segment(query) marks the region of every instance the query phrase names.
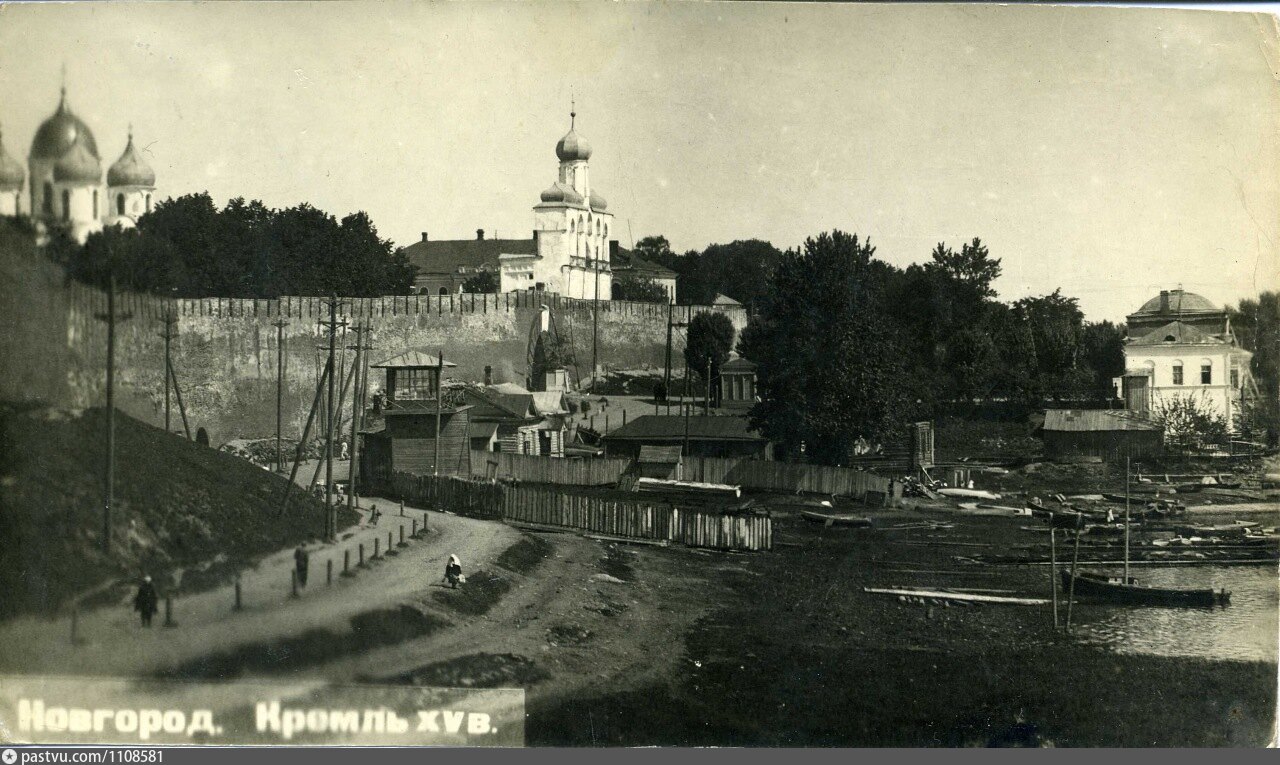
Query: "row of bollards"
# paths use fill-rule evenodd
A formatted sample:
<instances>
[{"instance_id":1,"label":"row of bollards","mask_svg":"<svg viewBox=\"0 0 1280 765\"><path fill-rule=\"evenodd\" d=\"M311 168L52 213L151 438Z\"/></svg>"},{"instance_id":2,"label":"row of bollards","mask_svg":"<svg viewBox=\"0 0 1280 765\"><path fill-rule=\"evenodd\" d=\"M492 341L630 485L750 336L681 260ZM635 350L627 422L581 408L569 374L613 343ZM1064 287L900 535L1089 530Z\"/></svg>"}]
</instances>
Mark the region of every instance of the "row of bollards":
<instances>
[{"instance_id":1,"label":"row of bollards","mask_svg":"<svg viewBox=\"0 0 1280 765\"><path fill-rule=\"evenodd\" d=\"M404 524L398 526L398 546L396 542L396 532L388 530L385 553L381 547L380 537L374 537L371 561L387 555L399 555L393 548L408 546ZM72 605L70 613L70 642L75 646L85 642L80 630L79 605ZM164 614L163 626L167 628L179 627L174 615L173 595L165 595L163 604ZM233 611L242 611L244 607L243 587L241 577L238 573L234 581L234 598ZM290 569L290 598L300 598L303 585L299 577L298 568ZM411 519L409 539L419 539L429 532L425 514L420 528L417 519ZM350 549L344 549L341 576L346 577L356 576L351 566ZM358 543L357 548L358 559L357 568L367 568L364 543ZM334 574L334 559L326 560L326 586L332 586ZM404 516L404 503L400 502L400 512Z\"/></svg>"}]
</instances>

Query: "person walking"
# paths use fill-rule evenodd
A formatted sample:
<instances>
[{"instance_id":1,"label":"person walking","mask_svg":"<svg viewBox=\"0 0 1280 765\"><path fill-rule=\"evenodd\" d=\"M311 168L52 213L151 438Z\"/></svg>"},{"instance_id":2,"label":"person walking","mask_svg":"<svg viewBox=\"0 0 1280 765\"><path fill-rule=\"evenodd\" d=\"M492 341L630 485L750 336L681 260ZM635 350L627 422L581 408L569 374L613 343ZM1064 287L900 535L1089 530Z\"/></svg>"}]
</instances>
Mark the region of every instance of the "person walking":
<instances>
[{"instance_id":1,"label":"person walking","mask_svg":"<svg viewBox=\"0 0 1280 765\"><path fill-rule=\"evenodd\" d=\"M309 552L306 548L305 541L296 548L294 555L298 582L300 587L305 587L307 583L309 563Z\"/></svg>"},{"instance_id":2,"label":"person walking","mask_svg":"<svg viewBox=\"0 0 1280 765\"><path fill-rule=\"evenodd\" d=\"M370 521L370 526L377 526L381 513L374 503L371 508Z\"/></svg>"},{"instance_id":3,"label":"person walking","mask_svg":"<svg viewBox=\"0 0 1280 765\"><path fill-rule=\"evenodd\" d=\"M447 582L452 588L457 588L458 584L463 581L462 570L459 559L457 555L450 555L449 559L446 565L443 580Z\"/></svg>"},{"instance_id":4,"label":"person walking","mask_svg":"<svg viewBox=\"0 0 1280 765\"><path fill-rule=\"evenodd\" d=\"M158 596L150 575L145 575L134 599L134 610L140 614L142 627L150 627L152 618L158 609Z\"/></svg>"}]
</instances>

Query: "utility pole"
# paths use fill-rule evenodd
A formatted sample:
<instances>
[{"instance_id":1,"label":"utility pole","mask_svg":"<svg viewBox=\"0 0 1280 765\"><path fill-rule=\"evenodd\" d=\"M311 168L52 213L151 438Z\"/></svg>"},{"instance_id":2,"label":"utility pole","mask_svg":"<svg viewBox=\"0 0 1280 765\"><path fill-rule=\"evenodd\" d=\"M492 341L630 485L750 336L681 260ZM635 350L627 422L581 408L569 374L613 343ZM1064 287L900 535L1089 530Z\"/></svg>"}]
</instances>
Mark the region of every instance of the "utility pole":
<instances>
[{"instance_id":1,"label":"utility pole","mask_svg":"<svg viewBox=\"0 0 1280 765\"><path fill-rule=\"evenodd\" d=\"M326 515L325 533L328 540L333 541L336 537L336 509L333 502L333 435L335 427L335 374L330 374L327 381L328 391L326 407L328 418L326 430L327 436L325 450L325 474L326 478L325 493ZM338 297L332 293L329 300L329 320L320 324L327 326L329 335L327 365L330 370L336 369L336 339L337 329L340 324L337 318ZM346 327L346 322L342 321L340 325Z\"/></svg>"},{"instance_id":2,"label":"utility pole","mask_svg":"<svg viewBox=\"0 0 1280 765\"><path fill-rule=\"evenodd\" d=\"M272 323L277 329L277 385L276 440L276 460L277 472L283 472L282 443L282 420L284 372L284 327L288 326L289 322L281 318Z\"/></svg>"},{"instance_id":3,"label":"utility pole","mask_svg":"<svg viewBox=\"0 0 1280 765\"><path fill-rule=\"evenodd\" d=\"M105 489L102 536L101 543L104 554L110 554L112 509L114 490L114 463L115 443L114 420L114 375L115 325L117 321L131 319L131 314L117 315L115 305L116 282L114 274L110 274L107 298L107 312L96 317L107 322L106 398L107 431L106 444Z\"/></svg>"},{"instance_id":4,"label":"utility pole","mask_svg":"<svg viewBox=\"0 0 1280 765\"><path fill-rule=\"evenodd\" d=\"M712 388L711 379L712 364L710 356L708 356L706 368L706 391L704 407L704 414L709 415L710 413Z\"/></svg>"},{"instance_id":5,"label":"utility pole","mask_svg":"<svg viewBox=\"0 0 1280 765\"><path fill-rule=\"evenodd\" d=\"M348 480L347 507L353 510L355 506L356 485L358 473L359 447L359 440L358 436L363 424L365 391L367 382L367 351L373 348L364 341L365 333L371 332L371 325L361 325L357 323L354 330L356 337L354 368L355 372L355 382L352 397L353 404L351 430L351 444Z\"/></svg>"},{"instance_id":6,"label":"utility pole","mask_svg":"<svg viewBox=\"0 0 1280 765\"><path fill-rule=\"evenodd\" d=\"M592 353L592 388L593 392L597 382L598 368L598 325L599 303L599 252L597 249L594 264L594 282L595 280L593 307L593 330Z\"/></svg>"},{"instance_id":7,"label":"utility pole","mask_svg":"<svg viewBox=\"0 0 1280 765\"><path fill-rule=\"evenodd\" d=\"M667 322L667 330L665 356L664 379L664 389L666 409L666 413L670 416L671 382L672 346L673 340L673 304L670 300L668 303Z\"/></svg>"},{"instance_id":8,"label":"utility pole","mask_svg":"<svg viewBox=\"0 0 1280 765\"><path fill-rule=\"evenodd\" d=\"M433 472L437 477L440 473L440 438L442 407L442 388L443 354L441 349L438 356L435 403L436 403L435 420L434 445Z\"/></svg>"},{"instance_id":9,"label":"utility pole","mask_svg":"<svg viewBox=\"0 0 1280 765\"><path fill-rule=\"evenodd\" d=\"M689 451L690 409L689 398L690 394L689 383L689 370L688 359L686 358L684 370L684 382L682 400L685 415L684 430L683 455L687 457L690 456Z\"/></svg>"},{"instance_id":10,"label":"utility pole","mask_svg":"<svg viewBox=\"0 0 1280 765\"><path fill-rule=\"evenodd\" d=\"M175 334L177 320L170 308L162 320L164 324L164 330L161 335L165 342L165 395L165 429L167 433L171 433L171 392L170 383L173 376L171 356L171 341Z\"/></svg>"}]
</instances>

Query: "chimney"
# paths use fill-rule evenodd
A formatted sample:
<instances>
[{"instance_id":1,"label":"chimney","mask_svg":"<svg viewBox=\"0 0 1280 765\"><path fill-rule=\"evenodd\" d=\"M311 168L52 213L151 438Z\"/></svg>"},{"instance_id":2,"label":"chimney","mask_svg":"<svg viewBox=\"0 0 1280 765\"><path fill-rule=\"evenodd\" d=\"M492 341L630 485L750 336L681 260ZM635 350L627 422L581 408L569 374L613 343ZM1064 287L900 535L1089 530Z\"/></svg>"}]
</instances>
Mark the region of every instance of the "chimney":
<instances>
[{"instance_id":1,"label":"chimney","mask_svg":"<svg viewBox=\"0 0 1280 765\"><path fill-rule=\"evenodd\" d=\"M492 379L492 366L486 365L484 368L484 376L483 378L485 386L490 386L493 384Z\"/></svg>"},{"instance_id":2,"label":"chimney","mask_svg":"<svg viewBox=\"0 0 1280 765\"><path fill-rule=\"evenodd\" d=\"M421 241L423 242L427 242L428 240L428 232L422 230L421 235Z\"/></svg>"},{"instance_id":3,"label":"chimney","mask_svg":"<svg viewBox=\"0 0 1280 765\"><path fill-rule=\"evenodd\" d=\"M477 240L484 240L484 229L476 229L476 236Z\"/></svg>"},{"instance_id":4,"label":"chimney","mask_svg":"<svg viewBox=\"0 0 1280 765\"><path fill-rule=\"evenodd\" d=\"M1160 293L1160 314L1168 313L1169 309L1169 290L1162 290Z\"/></svg>"}]
</instances>

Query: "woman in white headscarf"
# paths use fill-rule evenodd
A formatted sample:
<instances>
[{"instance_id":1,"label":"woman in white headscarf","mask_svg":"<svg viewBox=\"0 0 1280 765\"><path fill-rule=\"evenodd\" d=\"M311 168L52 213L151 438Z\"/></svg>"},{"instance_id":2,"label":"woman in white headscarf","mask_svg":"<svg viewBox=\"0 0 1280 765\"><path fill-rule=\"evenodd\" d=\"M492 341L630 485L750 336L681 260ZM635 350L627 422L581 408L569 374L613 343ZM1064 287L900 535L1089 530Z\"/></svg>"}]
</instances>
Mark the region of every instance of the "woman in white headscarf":
<instances>
[{"instance_id":1,"label":"woman in white headscarf","mask_svg":"<svg viewBox=\"0 0 1280 765\"><path fill-rule=\"evenodd\" d=\"M454 555L450 555L445 569L444 580L448 582L455 589L462 580L462 569L458 556Z\"/></svg>"}]
</instances>

